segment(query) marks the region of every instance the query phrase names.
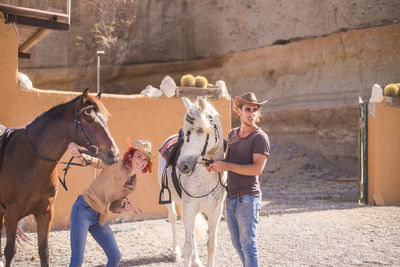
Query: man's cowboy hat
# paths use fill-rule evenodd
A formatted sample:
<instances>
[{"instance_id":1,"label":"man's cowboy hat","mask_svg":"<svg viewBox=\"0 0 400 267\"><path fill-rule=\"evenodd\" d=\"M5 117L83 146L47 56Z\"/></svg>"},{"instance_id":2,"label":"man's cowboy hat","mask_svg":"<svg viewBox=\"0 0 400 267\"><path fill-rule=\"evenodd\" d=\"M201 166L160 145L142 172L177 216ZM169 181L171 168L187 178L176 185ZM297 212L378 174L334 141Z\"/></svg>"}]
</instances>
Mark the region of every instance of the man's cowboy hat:
<instances>
[{"instance_id":1,"label":"man's cowboy hat","mask_svg":"<svg viewBox=\"0 0 400 267\"><path fill-rule=\"evenodd\" d=\"M252 105L256 105L261 106L267 102L269 101L267 100L260 102L259 103L254 93L252 92L248 92L240 96L235 96L234 100L234 104L237 108L238 107L245 104Z\"/></svg>"},{"instance_id":2,"label":"man's cowboy hat","mask_svg":"<svg viewBox=\"0 0 400 267\"><path fill-rule=\"evenodd\" d=\"M137 140L135 141L134 141L129 144L129 140L128 143L128 147L129 149L134 148L132 149L138 150L144 153L151 158L152 158L151 149L151 144L149 141L145 140Z\"/></svg>"}]
</instances>

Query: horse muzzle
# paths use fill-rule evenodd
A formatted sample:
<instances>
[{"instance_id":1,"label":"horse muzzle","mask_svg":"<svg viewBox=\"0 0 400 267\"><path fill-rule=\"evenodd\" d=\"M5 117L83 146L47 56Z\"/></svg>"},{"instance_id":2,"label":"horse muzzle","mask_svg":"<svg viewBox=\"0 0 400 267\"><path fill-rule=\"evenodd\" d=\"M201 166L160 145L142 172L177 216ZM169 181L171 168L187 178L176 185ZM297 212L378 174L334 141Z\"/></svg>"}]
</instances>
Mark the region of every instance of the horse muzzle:
<instances>
[{"instance_id":1,"label":"horse muzzle","mask_svg":"<svg viewBox=\"0 0 400 267\"><path fill-rule=\"evenodd\" d=\"M108 154L104 155L103 153L100 153L102 161L107 165L111 165L115 163L119 160L119 150L113 151L112 149Z\"/></svg>"},{"instance_id":2,"label":"horse muzzle","mask_svg":"<svg viewBox=\"0 0 400 267\"><path fill-rule=\"evenodd\" d=\"M193 173L196 162L196 157L192 156L191 157L187 157L177 162L177 167L180 172L184 174L189 175L192 173Z\"/></svg>"}]
</instances>

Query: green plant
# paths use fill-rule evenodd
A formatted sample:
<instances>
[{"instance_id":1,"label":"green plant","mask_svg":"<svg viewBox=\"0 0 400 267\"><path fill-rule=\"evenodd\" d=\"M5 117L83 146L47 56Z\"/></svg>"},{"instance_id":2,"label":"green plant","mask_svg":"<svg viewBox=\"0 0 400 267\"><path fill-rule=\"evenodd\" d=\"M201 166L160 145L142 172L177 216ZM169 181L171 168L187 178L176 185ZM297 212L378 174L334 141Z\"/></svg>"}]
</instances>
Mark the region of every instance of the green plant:
<instances>
[{"instance_id":1,"label":"green plant","mask_svg":"<svg viewBox=\"0 0 400 267\"><path fill-rule=\"evenodd\" d=\"M399 95L399 86L396 84L393 83L386 85L384 89L384 94L385 96L389 96L394 97Z\"/></svg>"},{"instance_id":2,"label":"green plant","mask_svg":"<svg viewBox=\"0 0 400 267\"><path fill-rule=\"evenodd\" d=\"M196 82L195 77L191 74L186 74L181 77L180 84L182 86L190 87L194 87L196 84Z\"/></svg>"},{"instance_id":3,"label":"green plant","mask_svg":"<svg viewBox=\"0 0 400 267\"><path fill-rule=\"evenodd\" d=\"M207 88L208 82L208 80L203 76L198 75L198 76L195 77L195 86L201 88Z\"/></svg>"}]
</instances>

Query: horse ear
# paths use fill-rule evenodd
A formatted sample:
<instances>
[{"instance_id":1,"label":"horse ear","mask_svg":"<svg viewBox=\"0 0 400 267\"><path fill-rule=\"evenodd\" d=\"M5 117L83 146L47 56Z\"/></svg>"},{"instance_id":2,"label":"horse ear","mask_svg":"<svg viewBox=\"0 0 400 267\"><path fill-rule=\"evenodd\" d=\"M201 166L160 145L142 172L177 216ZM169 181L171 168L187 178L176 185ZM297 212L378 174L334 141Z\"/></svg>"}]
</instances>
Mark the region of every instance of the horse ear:
<instances>
[{"instance_id":1,"label":"horse ear","mask_svg":"<svg viewBox=\"0 0 400 267\"><path fill-rule=\"evenodd\" d=\"M102 94L102 91L101 91L97 94L97 98L100 99Z\"/></svg>"},{"instance_id":2,"label":"horse ear","mask_svg":"<svg viewBox=\"0 0 400 267\"><path fill-rule=\"evenodd\" d=\"M206 100L201 97L198 97L197 99L198 105L201 111L201 112L205 112L204 111L206 107L206 102L205 102Z\"/></svg>"},{"instance_id":3,"label":"horse ear","mask_svg":"<svg viewBox=\"0 0 400 267\"><path fill-rule=\"evenodd\" d=\"M89 88L86 88L83 92L80 99L81 101L80 100L81 104L87 103L86 102L88 98L88 94Z\"/></svg>"},{"instance_id":4,"label":"horse ear","mask_svg":"<svg viewBox=\"0 0 400 267\"><path fill-rule=\"evenodd\" d=\"M184 97L180 98L182 99L185 106L187 110L189 110L192 104L190 100L188 98Z\"/></svg>"}]
</instances>

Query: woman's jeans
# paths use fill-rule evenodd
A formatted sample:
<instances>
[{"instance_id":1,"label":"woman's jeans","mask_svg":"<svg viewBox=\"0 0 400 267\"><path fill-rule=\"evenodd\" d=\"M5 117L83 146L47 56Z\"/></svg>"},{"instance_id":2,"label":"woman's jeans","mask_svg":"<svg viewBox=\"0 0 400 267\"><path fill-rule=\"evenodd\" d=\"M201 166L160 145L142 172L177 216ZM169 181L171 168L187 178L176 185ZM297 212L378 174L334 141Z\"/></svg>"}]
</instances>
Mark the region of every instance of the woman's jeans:
<instances>
[{"instance_id":1,"label":"woman's jeans","mask_svg":"<svg viewBox=\"0 0 400 267\"><path fill-rule=\"evenodd\" d=\"M255 196L243 195L235 198L227 196L226 201L226 218L231 239L233 245L238 252L243 265L246 267L258 267L257 231L258 219L261 206L261 197Z\"/></svg>"},{"instance_id":2,"label":"woman's jeans","mask_svg":"<svg viewBox=\"0 0 400 267\"><path fill-rule=\"evenodd\" d=\"M104 226L98 225L99 213L95 211L89 206L81 195L80 195L73 205L71 213L70 226L71 261L70 263L70 267L75 266L80 266L83 264L86 241L88 231L103 249L108 258L107 267L112 266L118 266L121 259L121 254L120 252L114 236L110 227L107 222Z\"/></svg>"}]
</instances>

